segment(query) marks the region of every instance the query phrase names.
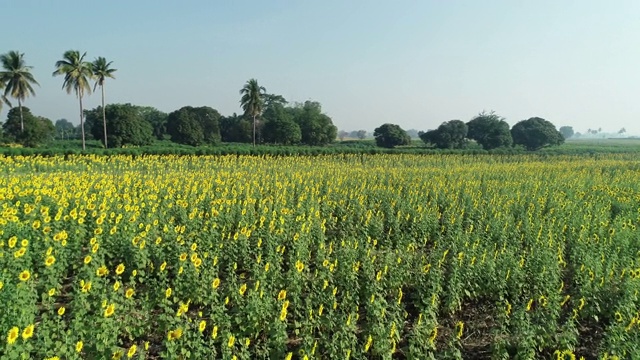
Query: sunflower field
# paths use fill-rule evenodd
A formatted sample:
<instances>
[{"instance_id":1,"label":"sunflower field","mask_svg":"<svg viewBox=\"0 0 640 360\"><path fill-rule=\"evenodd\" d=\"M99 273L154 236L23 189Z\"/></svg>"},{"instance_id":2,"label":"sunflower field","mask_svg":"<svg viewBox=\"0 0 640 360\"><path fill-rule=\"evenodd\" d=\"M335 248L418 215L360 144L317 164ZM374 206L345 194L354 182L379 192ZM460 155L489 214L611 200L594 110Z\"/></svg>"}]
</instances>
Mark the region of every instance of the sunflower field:
<instances>
[{"instance_id":1,"label":"sunflower field","mask_svg":"<svg viewBox=\"0 0 640 360\"><path fill-rule=\"evenodd\" d=\"M95 155L0 157L0 359L375 359L640 359L640 300L640 163L635 156L622 154L565 156L513 155L406 155L329 155L302 157L240 156L103 156Z\"/></svg>"}]
</instances>

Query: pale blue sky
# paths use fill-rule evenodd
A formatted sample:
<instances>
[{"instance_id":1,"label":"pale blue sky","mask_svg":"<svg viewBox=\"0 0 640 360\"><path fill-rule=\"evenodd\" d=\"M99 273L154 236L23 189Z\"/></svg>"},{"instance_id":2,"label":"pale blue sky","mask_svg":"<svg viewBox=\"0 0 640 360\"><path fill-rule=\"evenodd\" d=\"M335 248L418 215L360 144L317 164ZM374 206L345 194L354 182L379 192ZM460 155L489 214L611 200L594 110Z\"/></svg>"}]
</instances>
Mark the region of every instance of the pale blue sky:
<instances>
[{"instance_id":1,"label":"pale blue sky","mask_svg":"<svg viewBox=\"0 0 640 360\"><path fill-rule=\"evenodd\" d=\"M406 129L428 130L450 119L468 120L483 109L496 111L511 123L534 116L543 117L557 125L572 125L577 132L600 127L609 132L623 128L640 135L640 1L636 0L485 0L394 1L368 0L277 1L149 0L73 1L66 0L0 0L0 16L3 26L0 35L0 54L13 49L23 52L39 83L36 97L25 101L34 113L56 120L63 117L79 123L77 99L61 90L62 78L51 76L55 63L68 48L87 52L89 61L100 55L115 63L117 79L107 83L107 101L153 106L168 112L185 105L214 107L224 115L240 111L238 90L252 76L271 93L281 94L291 101L318 100L341 130L372 129L386 122L398 123ZM99 105L100 97L94 94L85 101L89 108ZM6 117L6 106L0 117Z\"/></svg>"}]
</instances>

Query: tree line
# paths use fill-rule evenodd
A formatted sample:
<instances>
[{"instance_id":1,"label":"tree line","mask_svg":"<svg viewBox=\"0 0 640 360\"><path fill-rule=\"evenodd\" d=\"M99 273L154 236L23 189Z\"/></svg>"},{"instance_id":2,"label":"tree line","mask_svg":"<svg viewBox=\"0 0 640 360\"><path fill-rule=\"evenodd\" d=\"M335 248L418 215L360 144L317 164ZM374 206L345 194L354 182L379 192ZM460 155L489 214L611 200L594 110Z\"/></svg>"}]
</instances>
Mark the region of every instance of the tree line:
<instances>
[{"instance_id":1,"label":"tree line","mask_svg":"<svg viewBox=\"0 0 640 360\"><path fill-rule=\"evenodd\" d=\"M0 98L0 108L5 104L12 107L0 131L0 139L21 143L26 146L36 146L46 142L57 135L63 138L80 137L84 151L87 136L100 140L105 148L112 147L148 145L155 139L169 139L173 142L195 146L216 144L221 142L288 145L301 144L318 146L333 142L338 135L342 140L348 133L337 131L330 117L323 113L320 103L312 101L291 104L281 95L271 94L253 78L240 89L240 104L244 113L223 117L217 110L207 106L196 107L186 106L167 114L154 108L129 104L105 104L105 83L107 79L115 79L113 63L100 56L92 62L85 60L86 54L76 50L67 50L56 64L52 76L63 76L62 88L69 94L74 93L79 101L80 124L77 128L66 119L58 120L55 125L49 119L32 114L23 104L28 97L35 96L34 86L39 85L31 73L32 67L26 65L23 52L11 51L0 56L0 63L3 69L0 74ZM521 121L510 128L504 119L493 112L483 112L468 122L453 120L442 123L438 128L417 134L427 146L443 149L462 149L472 140L488 150L520 144L528 150L536 150L548 145L559 145L574 132L567 126L558 131L552 123L537 117ZM376 128L373 135L378 146L390 148L411 143L411 137L398 125L386 123ZM83 98L99 87L101 92L101 106L88 110L83 108ZM360 130L351 135L363 140L367 132ZM13 107L11 99L17 101L17 108Z\"/></svg>"},{"instance_id":2,"label":"tree line","mask_svg":"<svg viewBox=\"0 0 640 360\"><path fill-rule=\"evenodd\" d=\"M488 150L516 145L520 145L529 150L537 150L543 147L562 144L566 138L551 122L536 116L519 122L512 127L501 117L494 112L483 112L466 123L460 120L453 120L442 123L438 128L424 132L419 132L420 139L428 146L443 149L461 149L466 148L470 141L474 141L484 149ZM386 123L374 130L374 137L378 146L390 148L410 144L411 138L399 125Z\"/></svg>"},{"instance_id":3,"label":"tree line","mask_svg":"<svg viewBox=\"0 0 640 360\"><path fill-rule=\"evenodd\" d=\"M221 142L248 142L252 143L324 145L334 141L337 135L337 130L330 117L323 113L320 103L313 101L291 104L280 95L267 93L265 88L259 85L257 79L250 79L240 90L240 104L245 113L224 117L216 110L207 106L198 107L186 106L167 114L154 108L125 104L105 104L105 83L107 79L115 79L113 63L100 56L92 62L86 61L86 53L69 49L55 65L53 76L64 76L62 88L70 94L74 92L79 102L80 124L78 128L66 119L58 120L54 126L49 119L34 115L23 104L27 97L36 96L33 86L39 85L31 73L32 67L26 65L23 52L11 51L0 56L3 70L0 75L0 108L5 104L12 107L0 132L0 138L20 143L26 146L37 146L57 135L64 139L79 136L84 151L87 136L100 140L105 148L127 145L145 145L156 139L168 138L178 143L196 146ZM88 110L83 108L83 98L96 89L100 87L102 98L101 106ZM14 108L10 98L17 100L18 107Z\"/></svg>"}]
</instances>

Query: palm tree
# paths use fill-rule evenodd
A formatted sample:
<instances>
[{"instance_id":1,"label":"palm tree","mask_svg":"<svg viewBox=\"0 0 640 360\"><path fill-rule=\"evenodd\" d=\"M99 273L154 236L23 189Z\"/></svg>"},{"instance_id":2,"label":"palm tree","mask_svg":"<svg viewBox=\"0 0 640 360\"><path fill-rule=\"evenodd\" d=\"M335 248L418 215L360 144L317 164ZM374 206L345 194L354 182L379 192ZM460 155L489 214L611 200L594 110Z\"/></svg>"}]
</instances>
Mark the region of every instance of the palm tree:
<instances>
[{"instance_id":1,"label":"palm tree","mask_svg":"<svg viewBox=\"0 0 640 360\"><path fill-rule=\"evenodd\" d=\"M29 96L35 96L35 92L31 84L39 85L30 72L33 67L25 65L24 54L17 51L11 51L0 56L0 62L4 71L0 72L0 82L6 87L3 96L5 102L8 95L18 100L18 104L20 111L21 127L21 131L24 131L24 125L22 107L22 102Z\"/></svg>"},{"instance_id":2,"label":"palm tree","mask_svg":"<svg viewBox=\"0 0 640 360\"><path fill-rule=\"evenodd\" d=\"M263 98L266 91L264 87L258 85L257 79L250 79L239 92L242 96L240 102L245 114L251 116L253 119L253 145L256 146L256 117L262 113L264 100Z\"/></svg>"},{"instance_id":3,"label":"palm tree","mask_svg":"<svg viewBox=\"0 0 640 360\"><path fill-rule=\"evenodd\" d=\"M93 75L92 70L92 64L84 60L86 52L81 55L79 51L75 50L68 50L63 55L63 59L56 62L56 71L53 72L53 76L61 75L65 76L62 88L66 90L69 95L73 90L79 99L80 109L80 120L82 136L82 147L85 151L85 133L84 128L82 98L86 94L91 94L91 88L89 82Z\"/></svg>"},{"instance_id":4,"label":"palm tree","mask_svg":"<svg viewBox=\"0 0 640 360\"><path fill-rule=\"evenodd\" d=\"M105 106L105 98L104 83L106 78L110 78L115 79L113 73L118 70L109 67L113 63L108 61L103 57L97 57L92 64L92 69L93 75L95 79L94 92L95 92L97 86L101 86L102 98L102 110L103 120L104 140L104 144L105 148L108 148L107 141L106 115Z\"/></svg>"}]
</instances>

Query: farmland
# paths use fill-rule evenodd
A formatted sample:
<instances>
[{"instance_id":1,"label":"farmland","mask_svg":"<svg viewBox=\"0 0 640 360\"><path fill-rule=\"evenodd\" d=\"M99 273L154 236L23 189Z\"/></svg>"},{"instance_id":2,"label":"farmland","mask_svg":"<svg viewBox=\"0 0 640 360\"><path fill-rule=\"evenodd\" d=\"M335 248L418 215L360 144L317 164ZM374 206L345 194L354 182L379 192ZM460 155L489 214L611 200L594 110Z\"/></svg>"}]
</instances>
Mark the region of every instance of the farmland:
<instances>
[{"instance_id":1,"label":"farmland","mask_svg":"<svg viewBox=\"0 0 640 360\"><path fill-rule=\"evenodd\" d=\"M345 154L291 157L253 156L107 156L91 155L0 157L0 352L5 359L146 358L303 359L423 359L640 358L640 246L636 229L640 224L640 165L635 154L596 155L479 155Z\"/></svg>"}]
</instances>

